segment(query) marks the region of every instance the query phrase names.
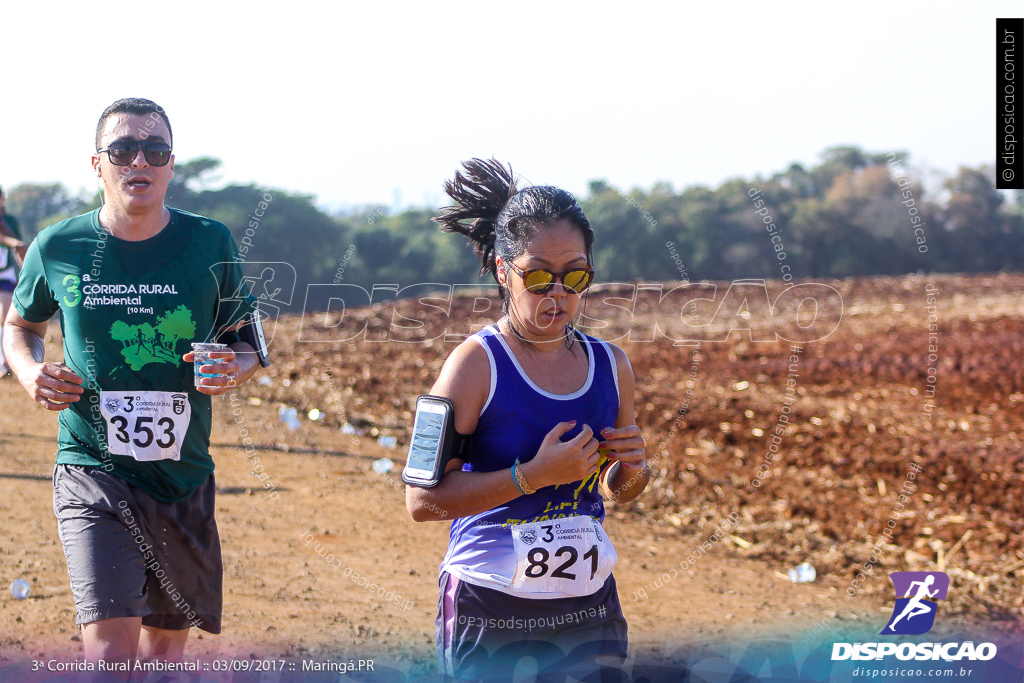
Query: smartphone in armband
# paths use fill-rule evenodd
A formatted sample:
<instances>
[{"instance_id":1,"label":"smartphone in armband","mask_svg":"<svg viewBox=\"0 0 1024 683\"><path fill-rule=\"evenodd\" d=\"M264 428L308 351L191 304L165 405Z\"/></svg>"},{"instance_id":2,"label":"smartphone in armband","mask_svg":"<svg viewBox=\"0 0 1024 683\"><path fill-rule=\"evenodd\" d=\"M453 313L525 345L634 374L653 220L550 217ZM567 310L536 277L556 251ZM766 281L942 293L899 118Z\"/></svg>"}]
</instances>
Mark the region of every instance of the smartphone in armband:
<instances>
[{"instance_id":1,"label":"smartphone in armband","mask_svg":"<svg viewBox=\"0 0 1024 683\"><path fill-rule=\"evenodd\" d=\"M461 457L469 438L457 433L454 426L454 412L452 402L446 398L428 395L422 395L417 398L414 424L407 462L402 474L402 479L405 484L423 488L432 488L439 483L444 474L448 464L453 457Z\"/></svg>"}]
</instances>

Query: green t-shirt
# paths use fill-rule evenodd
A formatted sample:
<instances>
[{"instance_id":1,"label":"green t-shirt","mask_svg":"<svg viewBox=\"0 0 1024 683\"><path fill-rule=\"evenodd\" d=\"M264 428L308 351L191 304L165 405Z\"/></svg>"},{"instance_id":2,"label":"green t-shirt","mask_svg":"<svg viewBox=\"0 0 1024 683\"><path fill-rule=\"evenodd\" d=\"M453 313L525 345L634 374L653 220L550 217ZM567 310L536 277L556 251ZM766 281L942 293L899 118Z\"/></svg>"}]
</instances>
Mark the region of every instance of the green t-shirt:
<instances>
[{"instance_id":1,"label":"green t-shirt","mask_svg":"<svg viewBox=\"0 0 1024 683\"><path fill-rule=\"evenodd\" d=\"M181 360L193 342L211 341L222 328L232 325L257 306L243 277L235 241L224 224L171 208L171 219L159 234L136 243L113 237L99 226L98 210L60 222L42 231L30 245L12 303L27 322L44 322L60 310L66 365L84 379L82 398L60 412L57 463L101 467L166 503L185 499L202 484L215 467L209 452L212 410L211 397L194 390L194 365ZM173 452L179 459L149 459L155 447L165 457ZM113 452L135 449L135 456Z\"/></svg>"}]
</instances>

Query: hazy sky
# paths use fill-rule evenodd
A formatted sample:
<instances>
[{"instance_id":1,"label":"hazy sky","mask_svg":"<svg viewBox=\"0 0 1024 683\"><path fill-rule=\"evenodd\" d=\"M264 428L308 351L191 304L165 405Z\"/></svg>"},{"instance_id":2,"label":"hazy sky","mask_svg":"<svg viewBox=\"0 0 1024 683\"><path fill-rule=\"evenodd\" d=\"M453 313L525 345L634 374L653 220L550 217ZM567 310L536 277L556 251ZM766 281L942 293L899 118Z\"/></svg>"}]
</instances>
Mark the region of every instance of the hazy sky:
<instances>
[{"instance_id":1,"label":"hazy sky","mask_svg":"<svg viewBox=\"0 0 1024 683\"><path fill-rule=\"evenodd\" d=\"M552 183L581 194L595 177L624 189L665 180L678 188L782 170L794 161L812 165L829 145L852 144L872 151L909 150L917 164L944 171L994 161L995 16L1020 16L1020 2L953 3L904 0L900 3L746 2L706 3L337 3L274 2L6 3L3 11L5 76L0 147L0 185L60 181L73 188L96 188L89 162L97 116L113 99L143 96L161 103L171 118L178 162L206 154L224 160L222 180L314 194L324 207L370 203L437 204L442 182L468 157L494 155L533 183Z\"/></svg>"}]
</instances>

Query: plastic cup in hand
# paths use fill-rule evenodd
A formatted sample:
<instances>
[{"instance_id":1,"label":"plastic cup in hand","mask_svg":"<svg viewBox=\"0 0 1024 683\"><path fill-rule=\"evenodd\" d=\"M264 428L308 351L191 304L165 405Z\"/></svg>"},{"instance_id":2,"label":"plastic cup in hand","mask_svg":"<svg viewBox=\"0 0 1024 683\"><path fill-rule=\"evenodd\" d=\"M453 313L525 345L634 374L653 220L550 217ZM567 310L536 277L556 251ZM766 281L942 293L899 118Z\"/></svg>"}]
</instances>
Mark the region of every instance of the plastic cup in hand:
<instances>
[{"instance_id":1,"label":"plastic cup in hand","mask_svg":"<svg viewBox=\"0 0 1024 683\"><path fill-rule=\"evenodd\" d=\"M200 372L201 366L214 364L223 361L223 359L211 359L209 353L217 351L222 351L228 349L228 345L217 343L192 343L192 347L194 354L194 383L196 387L203 386L207 386L201 383L202 377L211 378L220 376L221 375Z\"/></svg>"}]
</instances>

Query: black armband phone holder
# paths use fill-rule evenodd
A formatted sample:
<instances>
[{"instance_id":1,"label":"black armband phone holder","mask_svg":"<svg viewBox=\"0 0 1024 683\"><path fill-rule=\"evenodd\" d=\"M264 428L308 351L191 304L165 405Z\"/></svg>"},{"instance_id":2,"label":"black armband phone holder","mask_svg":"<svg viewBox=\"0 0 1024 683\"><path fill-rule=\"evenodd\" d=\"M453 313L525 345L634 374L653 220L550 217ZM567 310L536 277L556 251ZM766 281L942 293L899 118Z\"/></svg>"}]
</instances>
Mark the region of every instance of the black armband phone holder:
<instances>
[{"instance_id":1,"label":"black armband phone holder","mask_svg":"<svg viewBox=\"0 0 1024 683\"><path fill-rule=\"evenodd\" d=\"M467 459L471 437L458 433L454 426L454 410L451 401L445 397L422 395L417 398L417 407L407 461L401 477L407 485L425 488L432 488L440 482L450 461L454 458Z\"/></svg>"}]
</instances>

